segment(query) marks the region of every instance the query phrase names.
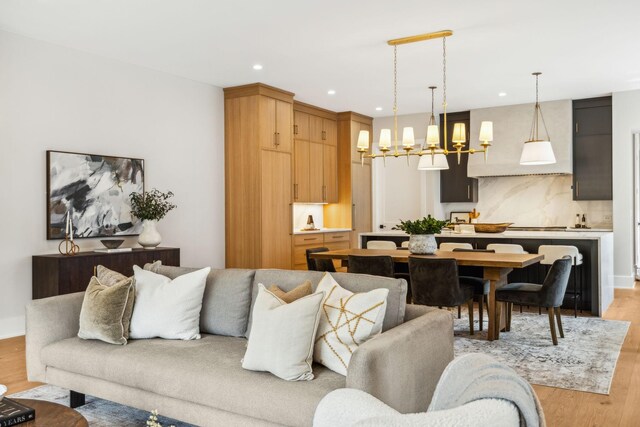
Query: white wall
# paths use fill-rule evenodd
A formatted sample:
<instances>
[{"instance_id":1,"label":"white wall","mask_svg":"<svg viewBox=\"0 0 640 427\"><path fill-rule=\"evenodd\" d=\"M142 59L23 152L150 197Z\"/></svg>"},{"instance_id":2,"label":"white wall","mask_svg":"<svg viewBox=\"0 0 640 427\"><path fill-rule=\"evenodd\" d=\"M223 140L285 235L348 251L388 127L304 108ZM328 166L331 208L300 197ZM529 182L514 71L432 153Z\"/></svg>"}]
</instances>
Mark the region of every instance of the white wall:
<instances>
[{"instance_id":1,"label":"white wall","mask_svg":"<svg viewBox=\"0 0 640 427\"><path fill-rule=\"evenodd\" d=\"M634 226L633 207L633 166L632 133L640 131L640 90L632 91L613 93L613 195L614 199L613 210L614 234L614 283L616 287L634 287L634 257L633 230Z\"/></svg>"},{"instance_id":2,"label":"white wall","mask_svg":"<svg viewBox=\"0 0 640 427\"><path fill-rule=\"evenodd\" d=\"M46 189L45 150L50 149L145 158L146 187L174 191L177 208L158 225L166 246L181 247L182 265L220 267L224 265L224 233L223 94L220 88L7 33L0 31L0 181L2 185L0 264L2 279L0 286L0 338L22 334L24 330L24 306L31 298L31 255L57 252L58 241L46 241ZM101 246L98 239L78 240L82 252ZM127 245L135 246L135 238L127 238Z\"/></svg>"}]
</instances>

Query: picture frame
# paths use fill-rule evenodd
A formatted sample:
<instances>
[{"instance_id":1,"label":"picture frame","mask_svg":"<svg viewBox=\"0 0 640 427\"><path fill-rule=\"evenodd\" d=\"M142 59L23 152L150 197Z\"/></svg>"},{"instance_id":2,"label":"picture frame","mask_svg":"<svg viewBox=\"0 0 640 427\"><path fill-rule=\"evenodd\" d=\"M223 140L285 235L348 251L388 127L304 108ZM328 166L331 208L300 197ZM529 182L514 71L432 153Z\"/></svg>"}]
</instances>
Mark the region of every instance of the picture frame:
<instances>
[{"instance_id":1,"label":"picture frame","mask_svg":"<svg viewBox=\"0 0 640 427\"><path fill-rule=\"evenodd\" d=\"M47 215L46 234L48 240L64 239L65 235L65 226L67 214L71 217L74 231L73 238L93 238L119 236L132 236L139 235L141 230L141 221L136 221L131 215L130 194L134 192L145 192L144 171L144 159L51 150L46 150L47 195L46 204Z\"/></svg>"},{"instance_id":2,"label":"picture frame","mask_svg":"<svg viewBox=\"0 0 640 427\"><path fill-rule=\"evenodd\" d=\"M466 224L470 223L470 213L472 212L451 212L450 215L450 223L455 224Z\"/></svg>"}]
</instances>

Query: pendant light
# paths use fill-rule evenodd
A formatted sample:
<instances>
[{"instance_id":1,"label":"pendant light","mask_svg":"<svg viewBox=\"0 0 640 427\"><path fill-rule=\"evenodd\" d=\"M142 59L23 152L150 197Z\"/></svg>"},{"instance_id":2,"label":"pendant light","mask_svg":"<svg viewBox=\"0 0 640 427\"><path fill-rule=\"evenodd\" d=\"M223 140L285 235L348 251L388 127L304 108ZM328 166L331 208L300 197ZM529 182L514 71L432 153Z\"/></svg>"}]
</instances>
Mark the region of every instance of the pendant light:
<instances>
[{"instance_id":1,"label":"pendant light","mask_svg":"<svg viewBox=\"0 0 640 427\"><path fill-rule=\"evenodd\" d=\"M435 122L434 107L434 94L435 86L430 86L432 102L431 105L431 112L427 127L427 134L422 151L426 150L430 150L432 154L425 154L420 157L417 169L420 170L443 170L450 169L446 155L441 152L437 152L436 150L440 150L439 129Z\"/></svg>"},{"instance_id":2,"label":"pendant light","mask_svg":"<svg viewBox=\"0 0 640 427\"><path fill-rule=\"evenodd\" d=\"M540 72L535 72L531 74L534 75L536 80L536 100L534 110L534 115L529 140L525 141L522 151L520 161L520 165L543 165L557 163L550 140L548 132L540 106L539 101L538 81ZM540 140L539 133L539 123L540 119L544 128L546 138Z\"/></svg>"}]
</instances>

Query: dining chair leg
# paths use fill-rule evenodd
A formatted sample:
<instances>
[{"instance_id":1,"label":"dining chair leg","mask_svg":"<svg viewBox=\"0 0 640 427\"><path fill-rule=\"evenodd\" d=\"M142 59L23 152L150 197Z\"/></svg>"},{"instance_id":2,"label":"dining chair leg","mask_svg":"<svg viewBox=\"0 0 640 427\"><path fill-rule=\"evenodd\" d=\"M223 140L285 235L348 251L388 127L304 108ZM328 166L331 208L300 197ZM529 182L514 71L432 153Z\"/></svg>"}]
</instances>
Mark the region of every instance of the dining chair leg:
<instances>
[{"instance_id":1,"label":"dining chair leg","mask_svg":"<svg viewBox=\"0 0 640 427\"><path fill-rule=\"evenodd\" d=\"M519 309L520 313L523 313L523 306L521 305L519 305Z\"/></svg>"},{"instance_id":2,"label":"dining chair leg","mask_svg":"<svg viewBox=\"0 0 640 427\"><path fill-rule=\"evenodd\" d=\"M484 295L481 295L479 299L479 305L478 303L479 313L479 331L483 331L483 311L484 299Z\"/></svg>"},{"instance_id":3,"label":"dining chair leg","mask_svg":"<svg viewBox=\"0 0 640 427\"><path fill-rule=\"evenodd\" d=\"M554 310L552 309L553 310L548 310L549 322L553 345L558 345L558 342L556 332L554 314Z\"/></svg>"},{"instance_id":4,"label":"dining chair leg","mask_svg":"<svg viewBox=\"0 0 640 427\"><path fill-rule=\"evenodd\" d=\"M561 308L559 307L554 308L555 312L558 327L558 331L561 338L564 338L564 333L562 325L561 316Z\"/></svg>"},{"instance_id":5,"label":"dining chair leg","mask_svg":"<svg viewBox=\"0 0 640 427\"><path fill-rule=\"evenodd\" d=\"M458 319L462 318L461 317L461 306L458 306Z\"/></svg>"},{"instance_id":6,"label":"dining chair leg","mask_svg":"<svg viewBox=\"0 0 640 427\"><path fill-rule=\"evenodd\" d=\"M499 301L496 302L495 324L495 339L497 340L499 339L501 320L501 308L503 304Z\"/></svg>"},{"instance_id":7,"label":"dining chair leg","mask_svg":"<svg viewBox=\"0 0 640 427\"><path fill-rule=\"evenodd\" d=\"M467 303L468 307L469 314L470 334L470 335L474 335L474 330L473 311L473 304L474 302L472 297Z\"/></svg>"},{"instance_id":8,"label":"dining chair leg","mask_svg":"<svg viewBox=\"0 0 640 427\"><path fill-rule=\"evenodd\" d=\"M574 309L574 318L577 318L578 303L577 282L577 276L578 272L577 269L577 265L576 267L574 263L573 270L574 276L573 285Z\"/></svg>"},{"instance_id":9,"label":"dining chair leg","mask_svg":"<svg viewBox=\"0 0 640 427\"><path fill-rule=\"evenodd\" d=\"M509 332L511 327L511 323L513 307L513 303L507 303L506 322L506 326L505 330L508 332Z\"/></svg>"}]
</instances>

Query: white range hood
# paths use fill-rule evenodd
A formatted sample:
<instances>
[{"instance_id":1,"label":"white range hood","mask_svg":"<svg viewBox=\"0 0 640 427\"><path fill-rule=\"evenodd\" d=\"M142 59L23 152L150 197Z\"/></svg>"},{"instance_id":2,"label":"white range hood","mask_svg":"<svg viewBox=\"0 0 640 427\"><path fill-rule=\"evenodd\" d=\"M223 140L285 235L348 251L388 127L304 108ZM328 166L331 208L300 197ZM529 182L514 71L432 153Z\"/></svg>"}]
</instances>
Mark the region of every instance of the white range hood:
<instances>
[{"instance_id":1,"label":"white range hood","mask_svg":"<svg viewBox=\"0 0 640 427\"><path fill-rule=\"evenodd\" d=\"M534 111L534 103L470 110L470 124L471 148L480 149L480 143L477 139L482 121L493 121L493 141L489 151L487 162L485 164L483 155L477 154L469 156L468 169L468 177L477 177L508 176L543 174L572 174L572 100L560 100L540 103L557 162L549 165L525 166L519 164L523 143L529 138Z\"/></svg>"}]
</instances>

